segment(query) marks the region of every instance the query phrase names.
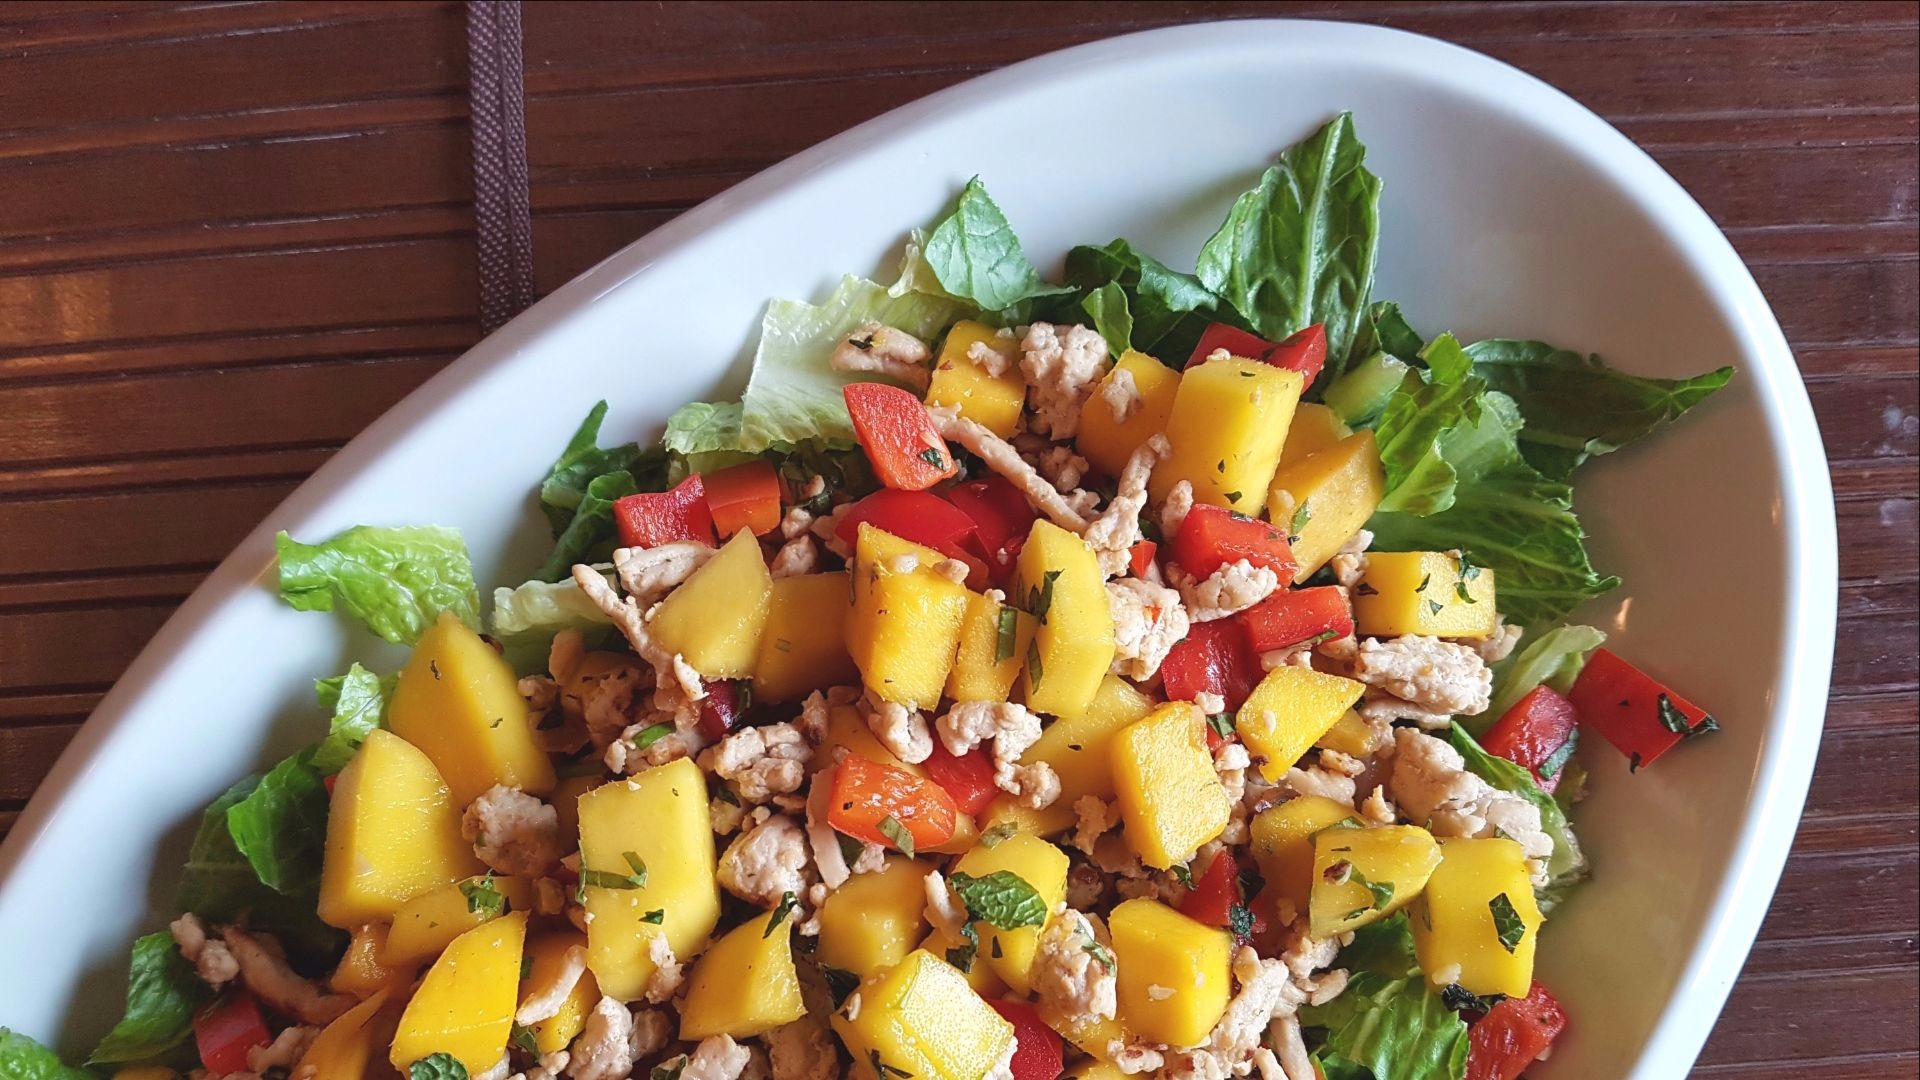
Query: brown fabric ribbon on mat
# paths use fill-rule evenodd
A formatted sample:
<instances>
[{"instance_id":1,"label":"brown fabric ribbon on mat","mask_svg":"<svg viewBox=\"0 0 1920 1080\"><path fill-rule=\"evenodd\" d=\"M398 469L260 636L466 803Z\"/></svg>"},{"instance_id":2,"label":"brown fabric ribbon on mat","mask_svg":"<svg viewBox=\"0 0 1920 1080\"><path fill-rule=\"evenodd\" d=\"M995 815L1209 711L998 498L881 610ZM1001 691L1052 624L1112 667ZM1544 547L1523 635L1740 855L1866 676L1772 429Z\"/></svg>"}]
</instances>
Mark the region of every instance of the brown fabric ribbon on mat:
<instances>
[{"instance_id":1,"label":"brown fabric ribbon on mat","mask_svg":"<svg viewBox=\"0 0 1920 1080\"><path fill-rule=\"evenodd\" d=\"M524 100L522 10L518 0L475 0L467 4L470 94L480 322L484 333L491 333L534 301L533 253Z\"/></svg>"}]
</instances>

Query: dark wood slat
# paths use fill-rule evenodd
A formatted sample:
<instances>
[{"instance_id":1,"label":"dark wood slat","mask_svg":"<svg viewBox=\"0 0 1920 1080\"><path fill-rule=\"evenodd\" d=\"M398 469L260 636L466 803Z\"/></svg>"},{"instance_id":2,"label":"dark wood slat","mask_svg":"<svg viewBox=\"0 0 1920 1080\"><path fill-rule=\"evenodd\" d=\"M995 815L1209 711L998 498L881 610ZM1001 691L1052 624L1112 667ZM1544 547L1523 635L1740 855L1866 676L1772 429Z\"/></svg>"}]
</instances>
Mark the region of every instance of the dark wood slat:
<instances>
[{"instance_id":1,"label":"dark wood slat","mask_svg":"<svg viewBox=\"0 0 1920 1080\"><path fill-rule=\"evenodd\" d=\"M0 668L0 692L109 684L116 678L177 605L171 601L115 606L86 606L0 613L0 654L8 656L8 663Z\"/></svg>"},{"instance_id":2,"label":"dark wood slat","mask_svg":"<svg viewBox=\"0 0 1920 1080\"><path fill-rule=\"evenodd\" d=\"M310 474L333 453L333 447L285 450L236 450L224 448L203 454L147 455L136 461L44 465L0 472L0 499L26 497L55 497L80 493L142 493L171 488L239 481L260 482L294 482Z\"/></svg>"},{"instance_id":3,"label":"dark wood slat","mask_svg":"<svg viewBox=\"0 0 1920 1080\"><path fill-rule=\"evenodd\" d=\"M97 570L211 564L219 559L293 489L293 480L275 480L262 483L179 487L108 494L0 501L0 534L15 539L0 548L0 583L11 577L29 577Z\"/></svg>"},{"instance_id":4,"label":"dark wood slat","mask_svg":"<svg viewBox=\"0 0 1920 1080\"><path fill-rule=\"evenodd\" d=\"M78 729L76 724L62 723L49 725L0 727L0 762L6 762L8 767L0 772L0 798L12 800L27 798L44 778L57 756Z\"/></svg>"},{"instance_id":5,"label":"dark wood slat","mask_svg":"<svg viewBox=\"0 0 1920 1080\"><path fill-rule=\"evenodd\" d=\"M463 351L479 337L470 313L459 313L435 319L388 325L349 325L332 328L300 327L284 330L243 328L224 334L209 334L64 346L27 347L9 352L0 347L0 383L111 376L137 372L238 367L324 360L356 360L395 355L446 355Z\"/></svg>"}]
</instances>

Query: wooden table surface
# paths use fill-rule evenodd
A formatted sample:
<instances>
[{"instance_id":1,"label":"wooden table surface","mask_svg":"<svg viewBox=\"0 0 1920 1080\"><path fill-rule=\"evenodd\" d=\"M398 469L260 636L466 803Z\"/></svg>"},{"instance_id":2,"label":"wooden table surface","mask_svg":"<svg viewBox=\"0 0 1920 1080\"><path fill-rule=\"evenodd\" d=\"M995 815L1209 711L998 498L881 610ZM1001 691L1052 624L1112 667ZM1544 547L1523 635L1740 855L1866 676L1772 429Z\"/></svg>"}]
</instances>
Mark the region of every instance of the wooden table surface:
<instances>
[{"instance_id":1,"label":"wooden table surface","mask_svg":"<svg viewBox=\"0 0 1920 1080\"><path fill-rule=\"evenodd\" d=\"M1920 16L1912 3L1083 5L539 5L523 11L535 285L543 293L675 214L769 164L882 111L1000 65L1083 40L1190 19L1278 13L1354 18L1440 36L1511 62L1567 90L1645 147L1701 201L1748 261L1794 345L1825 437L1839 509L1841 630L1827 731L1805 819L1769 919L1696 1071L1709 1077L1913 1077L1920 1066L1920 877L1916 499L1920 485L1920 212L1916 206ZM233 544L330 453L479 337L465 14L460 4L323 3L172 7L15 2L0 8L0 826L8 827L79 723L160 623Z\"/></svg>"}]
</instances>

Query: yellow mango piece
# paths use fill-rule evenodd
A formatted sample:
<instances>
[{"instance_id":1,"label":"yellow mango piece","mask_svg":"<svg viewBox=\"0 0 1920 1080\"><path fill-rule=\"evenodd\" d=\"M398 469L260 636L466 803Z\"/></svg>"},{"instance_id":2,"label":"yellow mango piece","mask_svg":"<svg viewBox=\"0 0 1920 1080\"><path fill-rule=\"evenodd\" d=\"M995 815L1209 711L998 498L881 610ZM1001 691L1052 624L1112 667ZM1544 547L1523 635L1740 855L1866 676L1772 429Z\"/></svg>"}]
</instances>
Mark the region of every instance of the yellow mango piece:
<instances>
[{"instance_id":1,"label":"yellow mango piece","mask_svg":"<svg viewBox=\"0 0 1920 1080\"><path fill-rule=\"evenodd\" d=\"M1351 430L1335 411L1325 405L1309 402L1300 402L1296 407L1281 454L1280 465L1282 469L1309 456L1326 449L1352 434Z\"/></svg>"},{"instance_id":2,"label":"yellow mango piece","mask_svg":"<svg viewBox=\"0 0 1920 1080\"><path fill-rule=\"evenodd\" d=\"M606 782L606 777L596 774L558 779L550 802L557 814L563 850L574 850L577 846L579 831L578 798Z\"/></svg>"},{"instance_id":3,"label":"yellow mango piece","mask_svg":"<svg viewBox=\"0 0 1920 1080\"><path fill-rule=\"evenodd\" d=\"M1498 626L1494 570L1482 567L1470 567L1462 597L1462 568L1459 558L1447 552L1368 552L1364 577L1352 596L1357 633L1388 638L1411 634L1451 638L1483 638L1491 635Z\"/></svg>"},{"instance_id":4,"label":"yellow mango piece","mask_svg":"<svg viewBox=\"0 0 1920 1080\"><path fill-rule=\"evenodd\" d=\"M1080 1067L1085 1070L1103 1066L1111 1068L1110 1061L1115 1049L1139 1043L1140 1039L1116 1018L1106 1018L1084 1014L1069 1014L1043 1001L1036 1003L1041 1018L1071 1045L1096 1060ZM1092 1072L1085 1075L1106 1077L1106 1073Z\"/></svg>"},{"instance_id":5,"label":"yellow mango piece","mask_svg":"<svg viewBox=\"0 0 1920 1080\"><path fill-rule=\"evenodd\" d=\"M460 832L460 812L429 757L406 740L384 729L375 729L337 777L330 804L318 913L327 924L345 929L390 919L406 900L483 870Z\"/></svg>"},{"instance_id":6,"label":"yellow mango piece","mask_svg":"<svg viewBox=\"0 0 1920 1080\"><path fill-rule=\"evenodd\" d=\"M972 989L984 999L992 1000L1005 996L1011 992L1006 984L983 957L976 955L968 969L962 973ZM960 939L947 935L935 927L916 947L944 959L965 945Z\"/></svg>"},{"instance_id":7,"label":"yellow mango piece","mask_svg":"<svg viewBox=\"0 0 1920 1080\"><path fill-rule=\"evenodd\" d=\"M1268 672L1236 714L1236 729L1250 750L1261 759L1260 772L1270 782L1276 782L1359 700L1365 685L1354 680L1287 664Z\"/></svg>"},{"instance_id":8,"label":"yellow mango piece","mask_svg":"<svg viewBox=\"0 0 1920 1080\"><path fill-rule=\"evenodd\" d=\"M720 915L720 898L715 876L715 849L705 777L693 759L683 758L596 788L579 799L582 867L620 880L636 876L635 859L646 867L645 884L629 889L589 884L585 889L589 962L602 993L624 1002L640 998L657 967L648 950L652 936L664 934L677 959L684 964L704 949ZM661 922L647 921L652 912L661 912Z\"/></svg>"},{"instance_id":9,"label":"yellow mango piece","mask_svg":"<svg viewBox=\"0 0 1920 1080\"><path fill-rule=\"evenodd\" d=\"M792 953L791 940L794 920L791 912L769 912L755 915L717 940L692 968L686 999L681 1007L680 1039L695 1041L722 1033L744 1040L800 1018L806 1011Z\"/></svg>"},{"instance_id":10,"label":"yellow mango piece","mask_svg":"<svg viewBox=\"0 0 1920 1080\"><path fill-rule=\"evenodd\" d=\"M1025 659L1024 684L1026 705L1034 711L1057 716L1073 715L1088 709L1107 673L1115 653L1114 631L1104 575L1090 547L1081 538L1042 518L1035 521L1018 558L1014 603L1035 615L1038 625Z\"/></svg>"},{"instance_id":11,"label":"yellow mango piece","mask_svg":"<svg viewBox=\"0 0 1920 1080\"><path fill-rule=\"evenodd\" d=\"M401 1071L436 1053L445 1053L460 1061L470 1075L490 1069L504 1054L513 1022L528 913L515 912L467 931L454 941L433 965L403 1011L388 1059Z\"/></svg>"},{"instance_id":12,"label":"yellow mango piece","mask_svg":"<svg viewBox=\"0 0 1920 1080\"><path fill-rule=\"evenodd\" d=\"M550 760L535 742L524 699L518 694L516 673L504 658L449 611L422 635L400 674L387 712L391 731L421 749L432 760L461 809L497 783L542 795L551 791L556 779Z\"/></svg>"},{"instance_id":13,"label":"yellow mango piece","mask_svg":"<svg viewBox=\"0 0 1920 1080\"><path fill-rule=\"evenodd\" d=\"M767 619L753 668L752 690L756 699L771 702L797 701L815 690L852 683L858 675L847 646L846 627L852 608L849 574L845 571L772 579Z\"/></svg>"},{"instance_id":14,"label":"yellow mango piece","mask_svg":"<svg viewBox=\"0 0 1920 1080\"><path fill-rule=\"evenodd\" d=\"M927 774L921 765L906 763L880 744L858 708L850 705L831 706L825 738L810 760L810 768L816 773L832 765L841 757L840 750L923 777Z\"/></svg>"},{"instance_id":15,"label":"yellow mango piece","mask_svg":"<svg viewBox=\"0 0 1920 1080\"><path fill-rule=\"evenodd\" d=\"M1372 753L1373 734L1366 721L1350 708L1340 716L1335 722L1316 742L1316 746L1329 749L1355 757L1366 757Z\"/></svg>"},{"instance_id":16,"label":"yellow mango piece","mask_svg":"<svg viewBox=\"0 0 1920 1080\"><path fill-rule=\"evenodd\" d=\"M1385 477L1373 431L1362 431L1300 461L1281 464L1270 485L1267 512L1270 521L1292 532L1291 549L1298 564L1297 577L1302 579L1320 568L1365 525L1378 506L1385 492Z\"/></svg>"},{"instance_id":17,"label":"yellow mango piece","mask_svg":"<svg viewBox=\"0 0 1920 1080\"><path fill-rule=\"evenodd\" d=\"M1026 385L1018 366L1017 339L999 337L994 329L972 320L961 320L950 329L935 362L926 401L929 406L956 406L959 413L1004 438L1011 438L1018 427L1024 405ZM1008 359L1006 369L997 377L968 356L971 348L977 342Z\"/></svg>"},{"instance_id":18,"label":"yellow mango piece","mask_svg":"<svg viewBox=\"0 0 1920 1080\"><path fill-rule=\"evenodd\" d=\"M1014 1028L970 988L964 975L931 952L916 949L899 964L864 981L859 990L861 1004L855 1019L836 1011L831 1024L857 1063L880 1063L890 1076L910 1075L968 1080L985 1077L1014 1041Z\"/></svg>"},{"instance_id":19,"label":"yellow mango piece","mask_svg":"<svg viewBox=\"0 0 1920 1080\"><path fill-rule=\"evenodd\" d=\"M403 1001L397 995L405 991L384 987L332 1021L310 1043L294 1069L295 1076L312 1067L314 1076L335 1080L398 1080L398 1074L383 1054L392 1039L402 1013ZM128 1071L122 1070L114 1079L121 1080Z\"/></svg>"},{"instance_id":20,"label":"yellow mango piece","mask_svg":"<svg viewBox=\"0 0 1920 1080\"><path fill-rule=\"evenodd\" d=\"M1234 947L1227 931L1207 926L1150 897L1124 901L1114 908L1108 919L1117 967L1117 1014L1121 1023L1145 1041L1187 1048L1203 1043L1224 1013L1231 994L1230 958Z\"/></svg>"},{"instance_id":21,"label":"yellow mango piece","mask_svg":"<svg viewBox=\"0 0 1920 1080\"><path fill-rule=\"evenodd\" d=\"M1255 815L1250 825L1252 852L1276 902L1284 898L1296 913L1308 911L1312 881L1314 854L1313 836L1343 821L1359 822L1352 809L1324 796L1310 795L1297 797L1268 808Z\"/></svg>"},{"instance_id":22,"label":"yellow mango piece","mask_svg":"<svg viewBox=\"0 0 1920 1080\"><path fill-rule=\"evenodd\" d=\"M955 660L970 595L969 590L932 570L944 557L862 523L856 548L854 613L849 624L848 646L866 687L882 698L923 710L937 707Z\"/></svg>"},{"instance_id":23,"label":"yellow mango piece","mask_svg":"<svg viewBox=\"0 0 1920 1080\"><path fill-rule=\"evenodd\" d=\"M592 972L583 972L554 1016L530 1025L538 1052L545 1054L566 1048L584 1027L587 1018L599 1000L600 994ZM585 936L571 929L534 935L528 938L524 949L528 958L527 975L521 982L518 1003L524 1006L533 995L552 983L555 973L565 965L567 952L574 947L586 948Z\"/></svg>"},{"instance_id":24,"label":"yellow mango piece","mask_svg":"<svg viewBox=\"0 0 1920 1080\"><path fill-rule=\"evenodd\" d=\"M816 959L822 964L851 972L863 978L899 962L924 935L926 927L924 877L933 867L910 859L890 857L881 871L855 875L830 895L820 909Z\"/></svg>"},{"instance_id":25,"label":"yellow mango piece","mask_svg":"<svg viewBox=\"0 0 1920 1080\"><path fill-rule=\"evenodd\" d=\"M1266 502L1269 486L1278 464L1293 414L1304 384L1301 374L1244 358L1208 361L1184 371L1166 428L1173 455L1153 471L1149 487L1154 502L1158 502L1182 478L1192 485L1195 500L1258 516Z\"/></svg>"},{"instance_id":26,"label":"yellow mango piece","mask_svg":"<svg viewBox=\"0 0 1920 1080\"><path fill-rule=\"evenodd\" d=\"M1313 835L1314 858L1309 907L1311 935L1315 938L1329 937L1363 927L1391 915L1419 895L1442 858L1438 845L1424 828L1409 825L1362 828L1330 828Z\"/></svg>"},{"instance_id":27,"label":"yellow mango piece","mask_svg":"<svg viewBox=\"0 0 1920 1080\"><path fill-rule=\"evenodd\" d=\"M1064 900L1069 859L1059 847L1030 835L1014 835L991 847L979 846L964 854L953 867L953 872L979 878L1004 870L1019 876L1037 891L1050 913ZM975 925L980 938L979 959L984 961L1018 994L1025 997L1030 991L1031 970L1042 926L1001 931L984 922Z\"/></svg>"},{"instance_id":28,"label":"yellow mango piece","mask_svg":"<svg viewBox=\"0 0 1920 1080\"><path fill-rule=\"evenodd\" d=\"M441 953L456 937L509 910L529 910L532 905L532 885L525 878L488 876L470 878L429 891L406 902L397 911L379 958L382 964L395 968L415 966ZM505 908L492 909L485 892L489 889L497 892Z\"/></svg>"},{"instance_id":29,"label":"yellow mango piece","mask_svg":"<svg viewBox=\"0 0 1920 1080\"><path fill-rule=\"evenodd\" d=\"M1438 990L1442 985L1433 975L1458 968L1457 984L1476 994L1524 997L1530 990L1537 939L1543 919L1537 905L1524 853L1517 842L1505 838L1449 839L1440 844L1441 859L1409 917L1420 965ZM1511 951L1500 937L1500 924L1494 916L1495 907L1511 911L1518 924L1508 923Z\"/></svg>"},{"instance_id":30,"label":"yellow mango piece","mask_svg":"<svg viewBox=\"0 0 1920 1080\"><path fill-rule=\"evenodd\" d=\"M1230 819L1231 802L1215 771L1205 736L1205 719L1191 702L1172 702L1160 706L1152 714L1122 729L1112 740L1110 751L1118 805L1129 844L1146 864L1160 870L1188 860L1200 846L1220 835Z\"/></svg>"},{"instance_id":31,"label":"yellow mango piece","mask_svg":"<svg viewBox=\"0 0 1920 1080\"><path fill-rule=\"evenodd\" d=\"M387 923L372 923L353 929L345 952L328 980L329 989L364 999L386 988L409 981L414 973L414 966L390 967L379 960L388 936Z\"/></svg>"},{"instance_id":32,"label":"yellow mango piece","mask_svg":"<svg viewBox=\"0 0 1920 1080\"><path fill-rule=\"evenodd\" d=\"M1102 473L1117 478L1130 456L1153 435L1165 432L1182 374L1150 356L1130 349L1123 353L1084 407L1075 446L1077 451ZM1122 421L1116 421L1103 392L1123 371L1131 380L1141 404Z\"/></svg>"},{"instance_id":33,"label":"yellow mango piece","mask_svg":"<svg viewBox=\"0 0 1920 1080\"><path fill-rule=\"evenodd\" d=\"M1020 673L1036 628L1036 620L1031 616L982 593L970 593L962 625L958 649L945 691L947 697L957 701L1006 701ZM1001 646L1003 620L1012 620L1013 634L1004 650Z\"/></svg>"},{"instance_id":34,"label":"yellow mango piece","mask_svg":"<svg viewBox=\"0 0 1920 1080\"><path fill-rule=\"evenodd\" d=\"M1045 837L1073 827L1077 819L1072 804L1085 795L1111 800L1116 792L1110 749L1113 736L1121 729L1153 712L1156 702L1124 679L1110 674L1105 677L1088 707L1079 713L1061 717L1045 728L1039 740L1020 757L1023 765L1045 762L1053 767L1061 782L1061 797L1039 811L1022 806L1013 796L1002 794L985 811L983 825L986 829L1011 821L1017 831Z\"/></svg>"},{"instance_id":35,"label":"yellow mango piece","mask_svg":"<svg viewBox=\"0 0 1920 1080\"><path fill-rule=\"evenodd\" d=\"M663 601L648 623L654 637L664 649L681 654L687 663L707 678L732 679L751 677L770 608L772 580L756 537L744 529L721 547L720 551Z\"/></svg>"}]
</instances>

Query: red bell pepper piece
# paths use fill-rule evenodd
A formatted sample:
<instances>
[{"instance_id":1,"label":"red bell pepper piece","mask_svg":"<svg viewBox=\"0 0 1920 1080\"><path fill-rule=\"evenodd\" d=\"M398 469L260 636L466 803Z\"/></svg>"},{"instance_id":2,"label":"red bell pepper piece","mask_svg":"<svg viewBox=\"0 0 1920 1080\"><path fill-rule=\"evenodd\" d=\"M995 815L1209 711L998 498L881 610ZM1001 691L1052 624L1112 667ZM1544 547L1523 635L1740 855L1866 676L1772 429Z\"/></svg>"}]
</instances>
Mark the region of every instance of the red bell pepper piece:
<instances>
[{"instance_id":1,"label":"red bell pepper piece","mask_svg":"<svg viewBox=\"0 0 1920 1080\"><path fill-rule=\"evenodd\" d=\"M974 520L952 504L930 492L881 489L855 503L840 519L836 526L836 536L850 547L857 543L860 523L869 523L887 533L944 552L958 548L972 537L976 528Z\"/></svg>"},{"instance_id":2,"label":"red bell pepper piece","mask_svg":"<svg viewBox=\"0 0 1920 1080\"><path fill-rule=\"evenodd\" d=\"M1265 362L1268 355L1276 346L1272 343L1254 334L1217 321L1207 326L1184 367L1192 367L1204 362L1216 351L1223 349L1234 357Z\"/></svg>"},{"instance_id":3,"label":"red bell pepper piece","mask_svg":"<svg viewBox=\"0 0 1920 1080\"><path fill-rule=\"evenodd\" d=\"M715 546L714 520L707 504L705 486L701 477L695 473L667 492L647 492L622 497L613 503L613 514L622 545L628 547L650 548L677 541L693 541Z\"/></svg>"},{"instance_id":4,"label":"red bell pepper piece","mask_svg":"<svg viewBox=\"0 0 1920 1080\"><path fill-rule=\"evenodd\" d=\"M1236 616L1245 623L1252 649L1260 653L1287 648L1325 636L1335 639L1353 634L1354 628L1349 600L1337 586L1323 586L1310 588L1278 590L1267 599Z\"/></svg>"},{"instance_id":5,"label":"red bell pepper piece","mask_svg":"<svg viewBox=\"0 0 1920 1080\"><path fill-rule=\"evenodd\" d=\"M1567 1019L1564 1009L1537 980L1525 998L1507 998L1493 1005L1484 1017L1472 1023L1469 1029L1469 1052L1466 1073L1467 1080L1516 1080L1525 1069L1547 1052L1553 1041L1565 1030Z\"/></svg>"},{"instance_id":6,"label":"red bell pepper piece","mask_svg":"<svg viewBox=\"0 0 1920 1080\"><path fill-rule=\"evenodd\" d=\"M244 989L235 989L203 1007L192 1019L196 1043L202 1065L216 1075L247 1071L247 1054L251 1048L268 1046L273 1041L255 998Z\"/></svg>"},{"instance_id":7,"label":"red bell pepper piece","mask_svg":"<svg viewBox=\"0 0 1920 1080\"><path fill-rule=\"evenodd\" d=\"M1708 713L1604 648L1595 650L1568 694L1583 726L1596 731L1628 757L1633 770L1648 765L1683 739L1717 730L1719 725Z\"/></svg>"},{"instance_id":8,"label":"red bell pepper piece","mask_svg":"<svg viewBox=\"0 0 1920 1080\"><path fill-rule=\"evenodd\" d=\"M1017 1043L1011 1063L1013 1080L1057 1080L1064 1068L1064 1045L1062 1037L1041 1019L1037 1009L1032 1004L992 999L987 1003L1014 1026Z\"/></svg>"},{"instance_id":9,"label":"red bell pepper piece","mask_svg":"<svg viewBox=\"0 0 1920 1080\"><path fill-rule=\"evenodd\" d=\"M1486 732L1481 745L1488 753L1503 757L1530 770L1544 792L1554 793L1563 774L1565 762L1573 751L1577 733L1578 714L1572 702L1548 686L1541 685L1522 697Z\"/></svg>"},{"instance_id":10,"label":"red bell pepper piece","mask_svg":"<svg viewBox=\"0 0 1920 1080\"><path fill-rule=\"evenodd\" d=\"M1297 567L1284 528L1209 504L1194 505L1171 542L1170 558L1196 579L1206 578L1221 566L1244 560L1257 567L1268 567L1278 575L1283 588L1291 584Z\"/></svg>"},{"instance_id":11,"label":"red bell pepper piece","mask_svg":"<svg viewBox=\"0 0 1920 1080\"><path fill-rule=\"evenodd\" d=\"M995 473L982 478L955 485L945 492L946 498L974 522L976 529L974 541L979 552L985 557L994 580L1003 583L1013 570L1017 555L1037 515L1022 493L1011 482Z\"/></svg>"},{"instance_id":12,"label":"red bell pepper piece","mask_svg":"<svg viewBox=\"0 0 1920 1080\"><path fill-rule=\"evenodd\" d=\"M958 809L953 798L938 784L898 768L850 754L836 765L828 818L833 829L859 840L901 848L898 840L880 827L889 820L906 830L916 850L937 846L952 838L957 823Z\"/></svg>"},{"instance_id":13,"label":"red bell pepper piece","mask_svg":"<svg viewBox=\"0 0 1920 1080\"><path fill-rule=\"evenodd\" d=\"M1229 710L1237 710L1264 675L1258 655L1251 647L1243 624L1233 618L1195 623L1185 639L1173 646L1161 668L1164 689L1169 700L1194 700L1201 691L1221 695Z\"/></svg>"},{"instance_id":14,"label":"red bell pepper piece","mask_svg":"<svg viewBox=\"0 0 1920 1080\"><path fill-rule=\"evenodd\" d=\"M1301 373L1304 378L1304 385L1311 386L1323 368L1327 356L1328 344L1323 324L1316 323L1294 333L1273 347L1263 359L1271 365Z\"/></svg>"},{"instance_id":15,"label":"red bell pepper piece","mask_svg":"<svg viewBox=\"0 0 1920 1080\"><path fill-rule=\"evenodd\" d=\"M962 812L972 815L979 815L999 793L994 780L995 768L990 754L985 747L977 747L966 754L955 757L936 737L931 756L921 764L929 777L949 794Z\"/></svg>"},{"instance_id":16,"label":"red bell pepper piece","mask_svg":"<svg viewBox=\"0 0 1920 1080\"><path fill-rule=\"evenodd\" d=\"M1141 540L1132 545L1129 551L1129 570L1134 577L1144 577L1156 557L1158 546L1156 542L1149 540Z\"/></svg>"},{"instance_id":17,"label":"red bell pepper piece","mask_svg":"<svg viewBox=\"0 0 1920 1080\"><path fill-rule=\"evenodd\" d=\"M741 725L750 703L750 684L745 681L704 680L706 695L700 702L700 727L710 741L718 742Z\"/></svg>"},{"instance_id":18,"label":"red bell pepper piece","mask_svg":"<svg viewBox=\"0 0 1920 1080\"><path fill-rule=\"evenodd\" d=\"M718 536L730 538L744 528L749 529L756 535L765 535L778 527L782 516L782 498L778 473L770 461L756 460L718 470L703 476L707 505Z\"/></svg>"},{"instance_id":19,"label":"red bell pepper piece","mask_svg":"<svg viewBox=\"0 0 1920 1080\"><path fill-rule=\"evenodd\" d=\"M958 472L958 465L920 400L907 391L881 383L859 382L846 385L842 393L858 440L884 487L917 491L926 489Z\"/></svg>"},{"instance_id":20,"label":"red bell pepper piece","mask_svg":"<svg viewBox=\"0 0 1920 1080\"><path fill-rule=\"evenodd\" d=\"M1243 929L1247 937L1264 933L1267 928L1264 920L1241 890L1238 863L1228 851L1222 850L1214 855L1204 870L1194 878L1194 887L1181 898L1177 909L1189 917L1211 926L1231 929L1234 921L1234 909L1237 904L1245 911Z\"/></svg>"}]
</instances>

